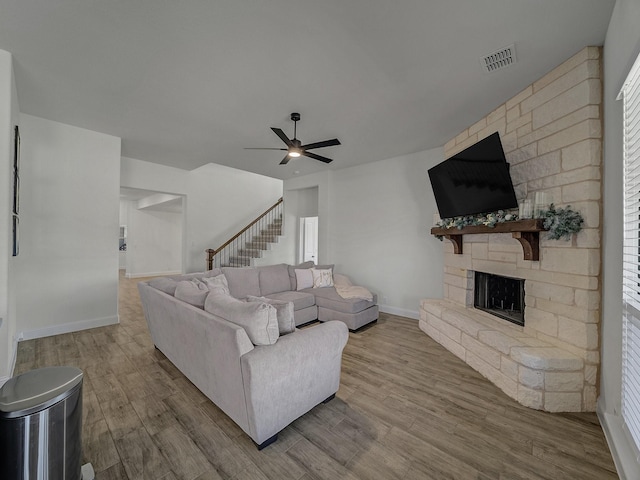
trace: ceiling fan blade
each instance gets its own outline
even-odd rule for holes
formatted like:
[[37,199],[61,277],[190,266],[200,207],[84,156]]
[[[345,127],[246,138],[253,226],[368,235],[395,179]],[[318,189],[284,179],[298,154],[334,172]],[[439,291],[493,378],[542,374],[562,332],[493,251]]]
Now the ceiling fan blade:
[[280,165],[286,165],[288,163],[291,158],[289,155],[286,155],[282,161],[281,160]]
[[278,128],[271,127],[272,131],[289,147],[293,146],[293,142],[289,139],[283,131],[282,129]]
[[317,142],[306,145],[301,146],[301,149],[312,149],[326,147],[330,146],[341,145],[341,142],[337,139],[330,139],[332,140],[327,140],[319,142]]
[[252,150],[275,150],[286,151],[289,149],[285,148],[274,148],[264,147],[266,148],[260,147],[246,147],[243,149]]
[[321,156],[307,151],[303,151],[302,154],[303,155],[313,159],[321,161],[325,163],[331,163],[333,160],[326,157]]

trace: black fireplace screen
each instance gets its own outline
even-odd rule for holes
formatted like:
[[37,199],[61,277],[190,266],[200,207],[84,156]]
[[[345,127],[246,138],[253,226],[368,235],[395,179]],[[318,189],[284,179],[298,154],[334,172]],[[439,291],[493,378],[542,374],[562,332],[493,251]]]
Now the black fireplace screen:
[[523,326],[524,324],[524,280],[480,272],[475,272],[474,305],[477,308],[514,323]]

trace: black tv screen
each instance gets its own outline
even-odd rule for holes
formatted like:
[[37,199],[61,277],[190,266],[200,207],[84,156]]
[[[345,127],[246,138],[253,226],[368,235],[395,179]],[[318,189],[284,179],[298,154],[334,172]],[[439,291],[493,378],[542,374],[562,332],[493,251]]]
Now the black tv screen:
[[428,171],[439,213],[441,218],[449,218],[514,208],[518,206],[506,159],[498,133],[495,133],[432,168]]

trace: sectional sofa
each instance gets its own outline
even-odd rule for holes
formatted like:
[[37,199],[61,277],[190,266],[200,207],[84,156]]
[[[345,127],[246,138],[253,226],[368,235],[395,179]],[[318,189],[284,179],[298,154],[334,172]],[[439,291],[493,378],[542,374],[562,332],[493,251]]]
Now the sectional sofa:
[[[248,434],[261,449],[276,440],[278,432],[294,420],[322,402],[330,400],[339,388],[342,351],[348,339],[348,321],[357,328],[362,319],[377,319],[377,304],[356,299],[346,303],[331,287],[298,290],[295,271],[310,267],[304,264],[290,269],[286,264],[267,267],[213,270],[208,272],[152,279],[138,284],[144,314],[155,346],[199,389]],[[302,329],[295,328],[321,316],[322,323]],[[334,316],[343,321],[333,321]]]
[[377,296],[373,294],[371,300],[359,298],[350,298],[346,299],[339,296],[334,286],[317,288],[312,287],[300,288],[297,274],[301,270],[307,270],[313,268],[318,270],[327,269],[333,270],[333,265],[316,265],[312,262],[306,262],[296,266],[281,264],[251,268],[237,268],[223,267],[221,271],[227,278],[231,295],[237,298],[244,298],[248,295],[265,297],[276,300],[293,302],[296,327],[317,320],[323,322],[333,320],[339,320],[346,324],[350,330],[354,331],[377,320],[378,316]]

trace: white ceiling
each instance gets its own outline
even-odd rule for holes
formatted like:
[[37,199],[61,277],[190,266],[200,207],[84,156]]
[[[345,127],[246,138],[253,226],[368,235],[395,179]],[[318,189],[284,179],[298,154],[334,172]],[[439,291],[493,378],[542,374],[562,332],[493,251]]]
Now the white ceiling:
[[[331,168],[337,169],[438,147],[587,45],[602,45],[615,0],[79,0],[0,0],[0,48],[13,53],[21,112],[121,137],[123,156],[189,169],[213,162],[283,179]],[[280,167],[283,152],[246,150],[242,147],[280,147],[284,145],[268,127],[280,127],[292,138],[293,124],[288,117],[293,110],[302,113],[297,135],[305,144],[336,137],[344,144],[315,151],[335,160],[329,166],[305,157]],[[493,73],[482,72],[480,58],[515,42],[518,64]]]

